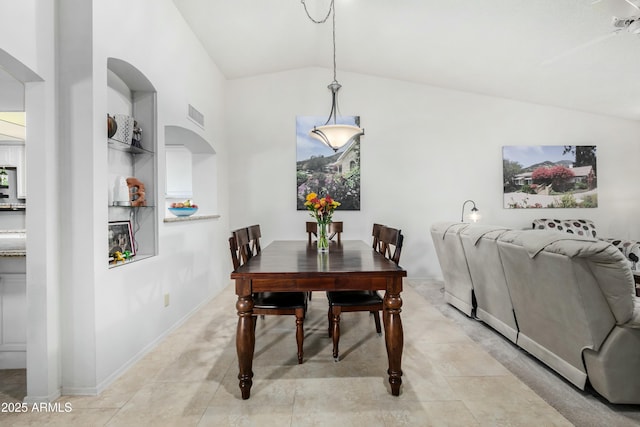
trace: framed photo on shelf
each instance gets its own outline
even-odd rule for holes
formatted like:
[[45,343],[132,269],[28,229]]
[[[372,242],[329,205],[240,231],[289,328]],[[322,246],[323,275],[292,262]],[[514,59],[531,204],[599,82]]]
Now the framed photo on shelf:
[[127,251],[129,251],[131,256],[135,256],[135,247],[131,221],[126,220],[122,221],[109,221],[108,238],[108,252],[109,260],[113,261],[115,252],[119,252],[123,254]]

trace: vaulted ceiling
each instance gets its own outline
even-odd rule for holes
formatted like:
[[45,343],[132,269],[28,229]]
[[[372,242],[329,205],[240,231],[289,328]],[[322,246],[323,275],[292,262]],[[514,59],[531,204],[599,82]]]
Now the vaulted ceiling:
[[[418,83],[638,120],[640,116],[640,37],[625,30],[615,33],[611,18],[640,15],[640,10],[629,4],[640,0],[335,0],[338,78],[341,70]],[[301,0],[173,0],[228,80],[305,67],[333,67],[331,17],[325,24],[314,24],[308,19]],[[305,0],[310,13],[317,20],[327,14],[330,0]]]

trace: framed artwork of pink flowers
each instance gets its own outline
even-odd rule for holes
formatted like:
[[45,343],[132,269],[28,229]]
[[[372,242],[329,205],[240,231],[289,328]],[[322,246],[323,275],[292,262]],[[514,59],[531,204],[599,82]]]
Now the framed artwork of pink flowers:
[[593,208],[598,207],[597,181],[596,146],[541,146],[503,146],[503,198],[504,208],[512,209],[525,208]]

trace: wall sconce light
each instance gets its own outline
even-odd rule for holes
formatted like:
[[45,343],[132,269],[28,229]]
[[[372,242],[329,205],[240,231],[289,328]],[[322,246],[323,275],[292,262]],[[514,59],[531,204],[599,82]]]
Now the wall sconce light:
[[465,207],[467,203],[472,203],[473,207],[471,208],[471,212],[469,215],[469,219],[474,223],[478,221],[480,217],[479,212],[474,201],[470,199],[464,202],[462,207],[461,222],[464,222],[464,213]]

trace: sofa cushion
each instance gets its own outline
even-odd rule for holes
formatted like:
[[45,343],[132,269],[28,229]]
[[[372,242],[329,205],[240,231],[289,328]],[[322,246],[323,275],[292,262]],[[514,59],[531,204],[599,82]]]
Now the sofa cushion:
[[553,238],[555,233],[547,231],[540,233],[531,231],[508,232],[501,235],[499,241],[519,246],[526,250],[531,259],[543,252],[555,254],[578,260],[582,259],[586,268],[595,278],[602,294],[605,298],[617,324],[623,325],[631,320],[634,315],[635,286],[633,276],[625,258],[618,249],[605,241],[571,236]]
[[586,237],[597,237],[597,234],[595,225],[591,220],[579,219],[567,219],[563,220],[557,219],[548,219],[545,218],[541,219],[534,219],[532,223],[532,229],[544,229],[555,230]]

